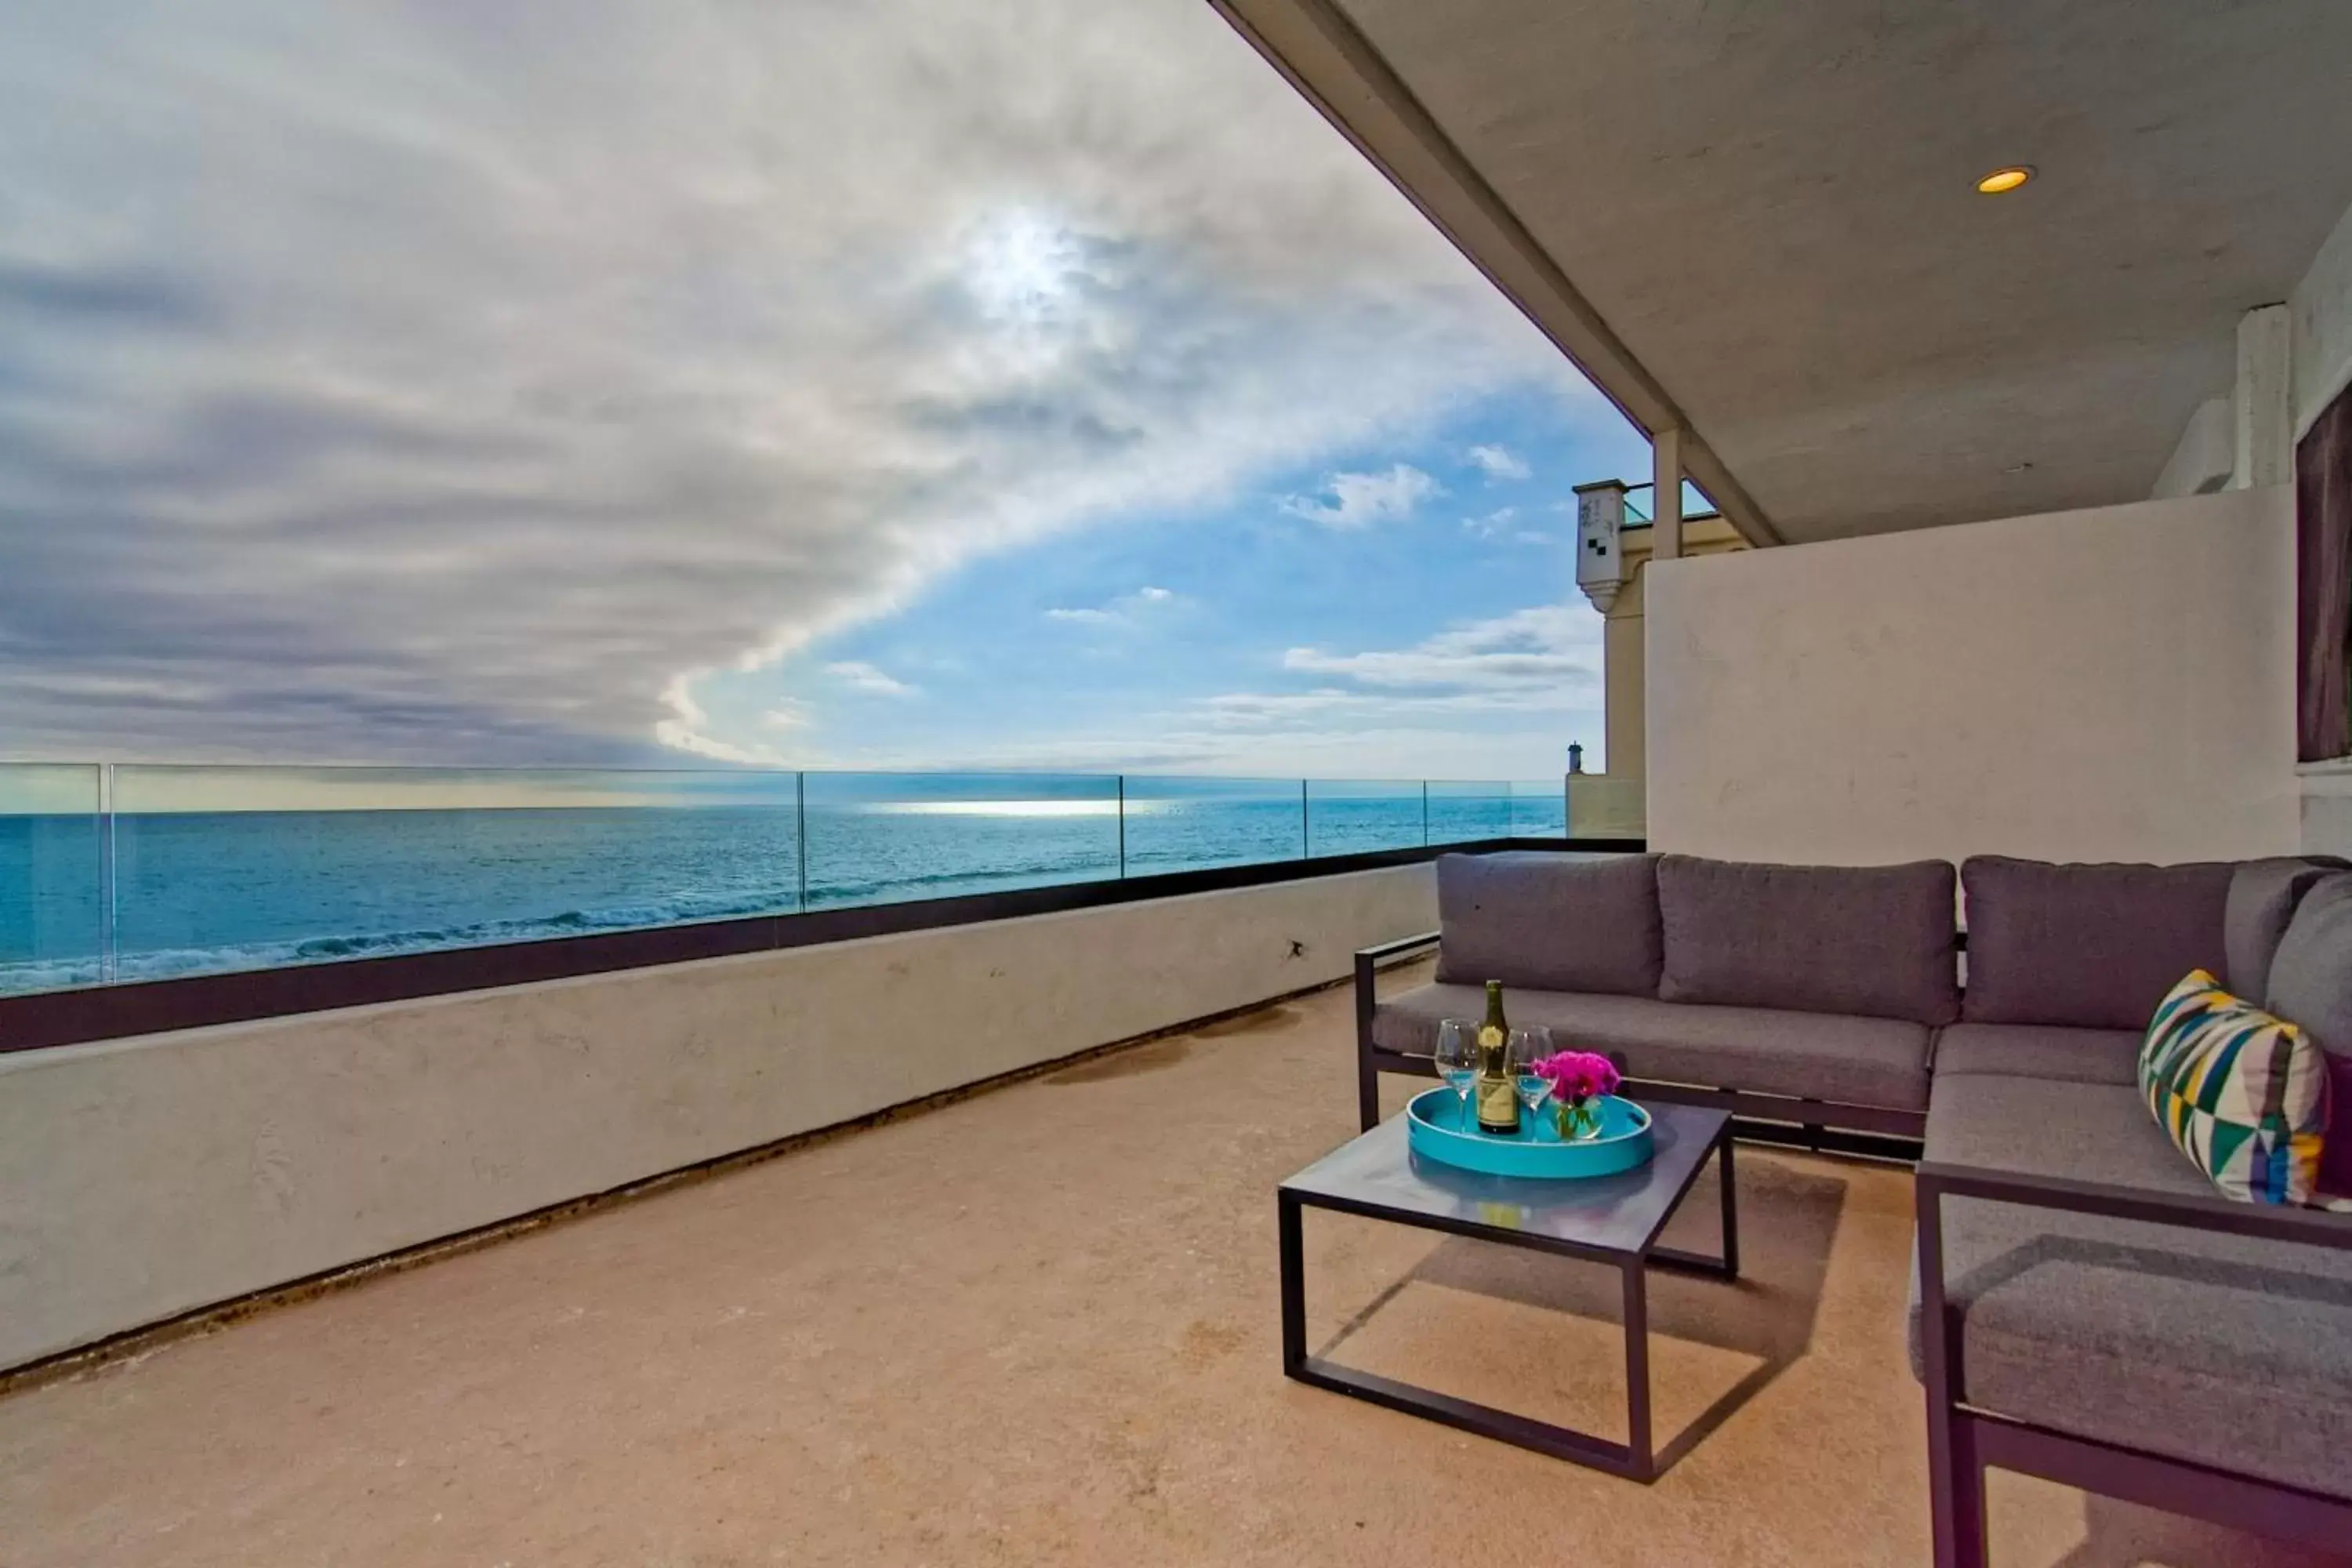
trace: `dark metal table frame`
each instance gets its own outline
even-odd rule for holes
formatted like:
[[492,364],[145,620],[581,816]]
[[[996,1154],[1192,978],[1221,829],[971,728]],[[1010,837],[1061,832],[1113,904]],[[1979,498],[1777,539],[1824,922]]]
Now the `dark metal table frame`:
[[[1733,1132],[1727,1118],[1709,1143],[1721,1174],[1721,1256],[1712,1257],[1655,1245],[1655,1233],[1637,1249],[1594,1246],[1470,1221],[1455,1220],[1282,1186],[1277,1192],[1283,1359],[1285,1375],[1300,1382],[1647,1484],[1664,1472],[1654,1442],[1645,1273],[1653,1267],[1727,1279],[1739,1277]],[[1629,1441],[1623,1444],[1327,1361],[1307,1351],[1301,1225],[1304,1207],[1314,1207],[1613,1266],[1622,1273]],[[1703,1153],[1665,1208],[1657,1229],[1669,1223],[1708,1162]]]

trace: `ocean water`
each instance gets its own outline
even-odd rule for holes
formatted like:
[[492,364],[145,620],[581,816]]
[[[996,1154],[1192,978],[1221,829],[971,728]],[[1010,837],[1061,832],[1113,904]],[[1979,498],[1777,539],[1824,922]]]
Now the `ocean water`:
[[808,775],[804,806],[787,784],[780,798],[656,804],[225,810],[126,810],[117,784],[110,882],[101,820],[91,811],[0,809],[0,993],[274,966],[1307,858],[1507,836],[1562,835],[1565,807],[1557,788],[1445,785],[1307,785],[1284,781],[1008,780],[971,775]]

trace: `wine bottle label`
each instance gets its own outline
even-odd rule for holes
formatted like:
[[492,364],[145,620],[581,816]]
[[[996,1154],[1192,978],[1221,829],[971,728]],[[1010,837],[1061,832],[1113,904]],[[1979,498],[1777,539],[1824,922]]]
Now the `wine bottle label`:
[[1484,1049],[1493,1049],[1501,1047],[1505,1042],[1504,1030],[1491,1026],[1480,1028],[1477,1037],[1477,1045]]
[[1479,1121],[1482,1127],[1495,1131],[1517,1131],[1518,1124],[1518,1103],[1513,1083],[1507,1078],[1483,1079],[1476,1086]]

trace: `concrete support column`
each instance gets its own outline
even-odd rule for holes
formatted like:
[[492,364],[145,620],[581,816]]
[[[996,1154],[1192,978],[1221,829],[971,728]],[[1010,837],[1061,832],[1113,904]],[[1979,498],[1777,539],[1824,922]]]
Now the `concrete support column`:
[[2287,305],[2261,306],[2242,317],[2237,330],[2237,375],[2234,396],[2235,416],[2234,466],[2230,489],[2244,489],[2292,482],[2294,421],[2290,315]]
[[1683,552],[1682,485],[1684,475],[1681,428],[1670,428],[1654,434],[1654,510],[1652,559],[1678,558]]
[[1613,777],[1639,779],[1645,770],[1644,619],[1638,596],[1629,596],[1605,619],[1603,628],[1605,761],[1608,773]]

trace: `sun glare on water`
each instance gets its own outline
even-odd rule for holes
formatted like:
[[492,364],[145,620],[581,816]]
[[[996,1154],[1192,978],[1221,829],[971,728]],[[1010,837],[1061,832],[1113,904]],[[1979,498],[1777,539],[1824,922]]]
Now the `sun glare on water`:
[[1118,814],[1119,803],[1113,799],[1081,799],[1074,800],[1019,800],[898,803],[876,808],[895,814],[1022,817],[1111,816]]

